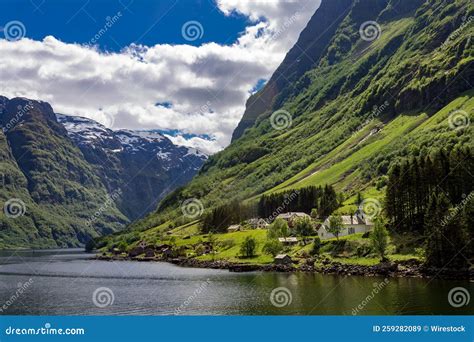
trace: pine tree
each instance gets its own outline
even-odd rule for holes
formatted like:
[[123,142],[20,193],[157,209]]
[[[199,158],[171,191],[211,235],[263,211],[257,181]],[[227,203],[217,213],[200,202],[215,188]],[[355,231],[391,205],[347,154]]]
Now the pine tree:
[[451,208],[451,204],[448,198],[444,193],[432,195],[427,209],[425,221],[428,235],[426,239],[426,263],[430,266],[441,268],[451,268],[462,269],[467,268],[468,264],[466,254],[468,254],[467,237],[464,226],[458,211]]

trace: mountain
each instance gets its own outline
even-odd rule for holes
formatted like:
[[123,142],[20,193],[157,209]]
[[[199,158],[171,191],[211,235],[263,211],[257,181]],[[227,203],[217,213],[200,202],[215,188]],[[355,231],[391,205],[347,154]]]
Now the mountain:
[[246,110],[239,124],[233,133],[232,141],[234,141],[243,135],[244,131],[254,125],[258,116],[267,111],[281,106],[287,93],[290,92],[295,82],[319,60],[323,55],[326,47],[330,41],[342,20],[344,19],[351,7],[351,0],[338,0],[334,1],[323,1],[318,9],[312,17],[308,24],[308,28],[302,32],[295,46],[290,50],[281,64],[274,73],[263,89],[250,97],[246,104]]
[[0,247],[52,247],[79,246],[86,243],[92,238],[115,232],[123,228],[132,220],[146,213],[148,209],[153,207],[166,192],[183,184],[197,172],[206,157],[193,149],[175,146],[163,136],[145,132],[123,131],[112,131],[91,120],[55,114],[49,103],[21,98],[8,99],[0,96],[0,123],[3,129],[0,133],[0,198],[3,208],[0,218]]
[[474,66],[473,25],[474,4],[468,0],[445,1],[403,0],[324,0],[267,85],[249,99],[242,119],[233,135],[233,142],[224,150],[210,157],[199,173],[189,184],[167,196],[160,204],[157,210],[129,227],[141,231],[165,224],[171,227],[191,221],[183,217],[180,205],[191,198],[199,201],[205,211],[233,201],[255,202],[260,195],[312,186],[330,184],[345,197],[344,207],[354,207],[355,196],[359,191],[365,196],[383,201],[389,169],[400,160],[429,154],[438,149],[472,148],[472,138]]
[[82,152],[87,162],[92,166],[103,182],[109,193],[118,190],[122,195],[116,202],[118,207],[130,220],[134,220],[154,209],[161,198],[173,189],[186,183],[198,172],[207,156],[193,148],[174,145],[170,140],[163,135],[155,132],[143,131],[119,130],[113,131],[92,120],[85,118],[57,114],[58,121],[63,124],[71,138]]

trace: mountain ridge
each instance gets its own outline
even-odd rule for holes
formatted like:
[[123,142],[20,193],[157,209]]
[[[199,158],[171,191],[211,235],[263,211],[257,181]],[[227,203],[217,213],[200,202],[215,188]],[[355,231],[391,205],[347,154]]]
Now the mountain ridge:
[[145,214],[154,207],[166,192],[187,182],[198,170],[207,156],[194,149],[176,146],[167,138],[159,134],[121,130],[116,132],[108,129],[93,120],[56,114],[48,103],[24,98],[12,98],[0,97],[0,123],[2,127],[0,134],[0,173],[1,177],[0,198],[3,208],[0,218],[0,247],[69,247],[82,246],[93,238],[121,230],[132,220]]
[[[139,218],[152,208],[156,207],[157,203],[168,189],[167,180],[159,176],[162,174],[179,174],[179,180],[171,177],[170,181],[181,185],[189,181],[200,168],[203,162],[207,159],[206,155],[193,148],[175,145],[165,136],[157,132],[126,130],[122,129],[112,130],[90,119],[59,114],[59,119],[82,152],[88,162],[96,167],[108,190],[121,189],[126,200],[118,203],[121,210],[132,220]],[[146,203],[148,209],[144,210],[141,205],[132,205],[132,203]],[[148,171],[145,173],[141,172],[144,165]],[[122,179],[122,185],[115,180]]]
[[[129,228],[141,230],[160,226],[166,222],[185,223],[179,206],[190,198],[198,199],[206,211],[223,203],[253,199],[264,193],[297,187],[304,182],[305,186],[331,184],[344,193],[349,202],[358,190],[381,199],[389,168],[401,159],[444,148],[473,145],[469,138],[470,126],[458,130],[450,127],[451,114],[444,111],[448,108],[454,113],[459,109],[467,121],[472,117],[470,101],[465,107],[456,107],[457,99],[472,96],[470,80],[474,79],[474,50],[470,37],[473,31],[472,25],[463,25],[474,13],[473,5],[469,1],[461,0],[448,4],[443,1],[360,1],[352,0],[348,11],[336,27],[332,36],[318,51],[318,61],[313,65],[307,64],[299,78],[273,95],[272,81],[250,99],[269,93],[273,105],[252,112],[255,107],[250,103],[229,147],[209,158],[198,175],[184,188],[170,194],[161,202],[156,211]],[[300,36],[318,37],[317,26],[312,19]],[[309,181],[295,180],[295,185],[287,186],[294,176],[306,170]],[[425,127],[426,118],[435,115],[442,119],[439,124]],[[331,174],[318,171],[318,164],[329,170]],[[417,133],[417,126],[426,128],[423,136]],[[329,2],[325,0],[312,18],[317,17],[318,11]],[[362,29],[367,23],[372,25],[369,31]],[[334,6],[347,3],[339,0]]]

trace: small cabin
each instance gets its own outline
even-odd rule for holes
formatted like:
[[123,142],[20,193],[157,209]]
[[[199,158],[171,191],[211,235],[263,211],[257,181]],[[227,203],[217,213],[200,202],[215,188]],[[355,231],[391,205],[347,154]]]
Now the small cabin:
[[278,241],[283,244],[286,245],[294,245],[298,243],[298,239],[295,237],[285,237],[287,238],[280,237],[282,238],[278,238]]
[[286,254],[280,254],[275,256],[274,261],[275,264],[286,265],[292,264],[293,261],[292,261],[291,257]]
[[230,232],[234,232],[241,231],[242,230],[242,226],[240,225],[232,225],[227,228],[227,232],[232,233]]

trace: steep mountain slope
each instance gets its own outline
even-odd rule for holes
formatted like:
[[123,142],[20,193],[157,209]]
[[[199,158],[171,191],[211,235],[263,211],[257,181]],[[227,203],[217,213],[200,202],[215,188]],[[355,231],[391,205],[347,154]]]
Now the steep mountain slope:
[[148,212],[166,192],[183,184],[197,172],[206,157],[193,149],[175,146],[163,136],[144,132],[120,131],[114,132],[91,120],[60,115],[58,120],[50,105],[44,102],[20,98],[10,99],[0,97],[0,123],[3,129],[0,133],[0,201],[3,207],[0,217],[0,247],[32,247],[79,246],[96,237],[123,229],[132,220]]
[[[0,229],[1,246],[41,247],[52,246],[72,246],[84,243],[90,238],[119,230],[129,221],[119,211],[113,202],[108,202],[108,193],[93,170],[84,159],[81,153],[68,137],[65,128],[58,123],[51,107],[47,103],[18,98],[5,100],[0,112],[3,129],[1,135],[2,147],[1,172],[4,176],[4,183],[0,192],[4,211],[0,217],[1,231]],[[86,224],[99,209],[102,215],[97,215],[94,225]]]
[[159,200],[167,193],[173,189],[186,183],[198,172],[207,156],[194,149],[175,145],[167,138],[161,134],[152,132],[123,130],[113,131],[90,119],[62,115],[58,115],[58,121],[64,125],[69,135],[83,153],[85,158],[94,168],[109,192],[117,191],[121,193],[116,202],[119,209],[131,220],[137,219],[156,207]]
[[323,55],[325,48],[333,36],[336,30],[341,22],[347,14],[351,7],[351,0],[336,0],[334,1],[323,1],[320,7],[312,17],[308,25],[312,29],[307,29],[303,31],[294,47],[290,50],[282,63],[274,73],[269,81],[263,89],[249,98],[246,105],[246,110],[239,124],[233,133],[232,142],[240,137],[246,129],[253,126],[259,115],[273,108],[277,108],[282,105],[288,93],[291,92],[295,82],[307,71],[318,62]]
[[456,146],[472,146],[472,92],[474,81],[474,48],[472,40],[474,5],[470,0],[447,1],[371,0],[334,1],[323,0],[321,7],[313,17],[295,45],[268,84],[249,100],[246,112],[234,135],[234,142],[222,152],[212,156],[202,169],[199,175],[184,188],[169,195],[160,205],[157,211],[132,227],[145,229],[182,216],[180,204],[187,199],[196,198],[208,209],[224,202],[251,199],[263,193],[312,185],[332,184],[348,198],[360,190],[380,197],[388,170],[400,158],[426,154],[437,148],[451,149]]

